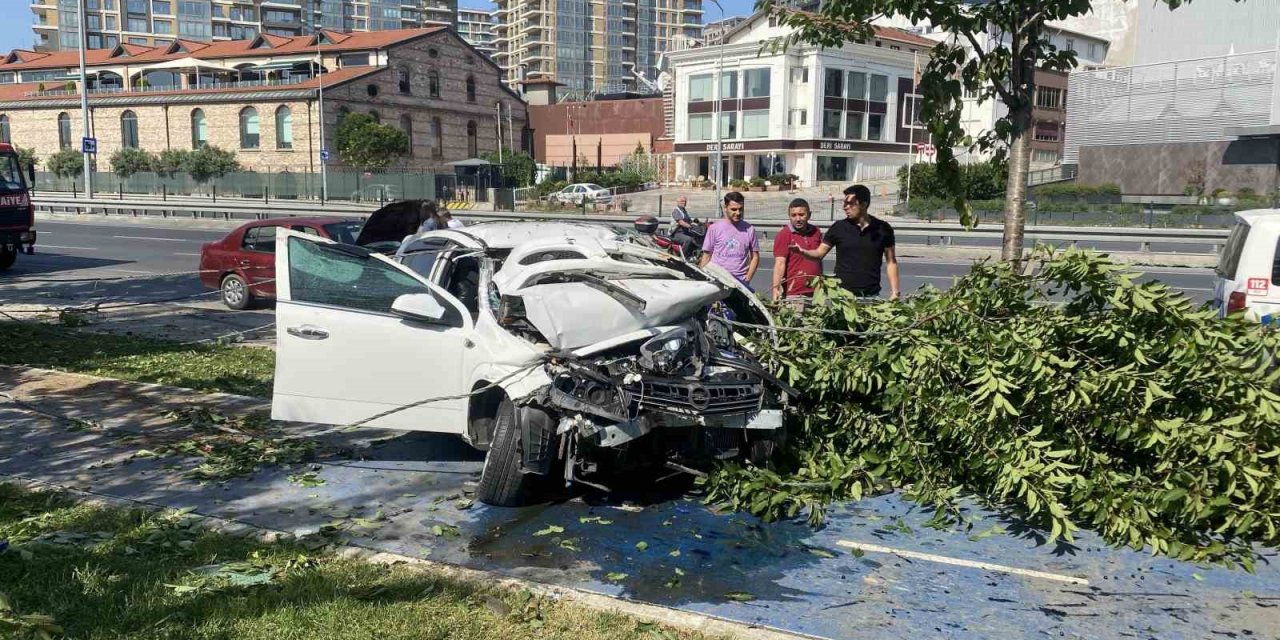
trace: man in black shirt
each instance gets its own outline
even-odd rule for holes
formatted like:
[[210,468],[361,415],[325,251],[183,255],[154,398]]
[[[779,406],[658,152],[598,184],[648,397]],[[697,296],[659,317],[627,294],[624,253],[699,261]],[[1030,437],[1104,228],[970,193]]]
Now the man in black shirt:
[[879,295],[881,291],[880,273],[882,263],[886,265],[890,289],[890,299],[898,299],[900,295],[900,281],[893,228],[887,223],[868,214],[870,190],[862,185],[855,185],[845,189],[843,207],[846,218],[831,225],[818,248],[809,251],[793,245],[792,250],[811,258],[822,260],[833,247],[837,247],[837,260],[834,272],[843,287],[858,296],[870,297]]

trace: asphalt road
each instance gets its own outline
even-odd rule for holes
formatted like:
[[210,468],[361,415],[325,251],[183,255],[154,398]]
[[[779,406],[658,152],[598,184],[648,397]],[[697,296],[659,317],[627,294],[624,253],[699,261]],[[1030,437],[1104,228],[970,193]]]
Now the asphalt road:
[[[40,235],[36,256],[21,256],[7,277],[43,275],[58,277],[113,277],[135,275],[164,274],[197,270],[201,244],[223,238],[228,231],[220,229],[189,229],[97,220],[87,223],[40,220],[37,225]],[[946,289],[955,278],[967,272],[971,262],[963,260],[926,259],[904,259],[901,264],[904,291],[911,292],[925,285]],[[1196,301],[1207,301],[1212,295],[1213,273],[1208,269],[1144,267],[1145,279],[1159,279],[1183,291]],[[758,290],[767,290],[771,281],[772,257],[766,247],[761,266],[752,284]],[[166,289],[166,293],[198,293],[201,289],[193,276],[187,287],[178,290]],[[829,273],[835,262],[830,255],[825,263]]]

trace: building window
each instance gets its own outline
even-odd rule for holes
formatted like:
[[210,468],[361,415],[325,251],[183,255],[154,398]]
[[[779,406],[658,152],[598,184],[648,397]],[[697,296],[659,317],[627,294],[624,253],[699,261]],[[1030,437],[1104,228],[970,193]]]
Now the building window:
[[409,155],[413,156],[413,119],[407,114],[400,116],[400,128],[404,130],[404,136],[409,139]]
[[441,119],[435,116],[430,123],[430,133],[432,140],[432,153],[433,157],[438,159],[443,157],[443,129]]
[[720,139],[733,139],[737,138],[737,112],[720,113]]
[[867,114],[867,134],[866,139],[876,141],[882,140],[884,132],[884,122],[885,116],[882,114]]
[[1062,90],[1058,88],[1044,87],[1038,87],[1036,91],[1036,99],[1035,104],[1038,108],[1058,110],[1062,108]]
[[122,147],[135,149],[139,147],[139,139],[137,118],[135,113],[130,110],[125,110],[121,116],[121,125]]
[[467,138],[468,158],[474,158],[478,156],[478,127],[476,121],[468,121],[467,126]]
[[859,72],[850,72],[848,75],[847,92],[846,97],[850,99],[861,100],[866,100],[866,74]]
[[240,145],[241,149],[252,150],[258,149],[260,145],[260,125],[258,111],[252,107],[246,107],[239,113]]
[[870,81],[869,85],[870,89],[869,101],[876,102],[886,102],[888,93],[888,76],[872,74],[870,77]]
[[1075,52],[1075,40],[1072,38],[1066,38],[1065,43],[1065,50]]
[[156,20],[153,23],[154,33],[161,35],[168,35],[173,34],[173,23],[168,21]]
[[430,97],[436,98],[440,98],[440,78],[438,72],[433,70],[429,72],[428,77],[429,93]]
[[845,72],[837,69],[828,69],[825,73],[824,95],[827,97],[843,97],[843,83]]
[[71,122],[68,114],[64,112],[59,114],[57,118],[59,138],[59,145],[61,149],[67,149],[71,148]]
[[769,111],[766,110],[744,112],[742,116],[742,138],[764,138],[768,137],[769,129]]
[[466,79],[466,93],[468,102],[476,103],[476,82],[474,76],[468,75]]
[[723,100],[738,98],[738,74],[734,71],[722,72],[721,79],[720,93],[719,98]]
[[275,117],[276,148],[283,150],[291,150],[293,146],[292,116],[290,108],[286,106],[281,106],[276,110]]
[[0,115],[0,142],[7,143],[11,142],[10,118],[6,115]]
[[771,69],[767,68],[752,69],[743,71],[744,97],[748,98],[763,97],[768,97],[770,94],[770,87]]
[[901,125],[904,128],[924,128],[921,118],[923,106],[923,101],[922,96],[912,94],[905,96],[902,104]]
[[196,108],[191,113],[191,128],[192,134],[191,143],[194,150],[208,145],[208,134],[207,121],[204,113],[202,109]]
[[1059,139],[1058,133],[1056,125],[1044,126],[1037,125],[1034,135],[1034,140],[1044,142],[1057,142]]
[[808,84],[808,67],[803,67],[801,68],[795,68],[791,69],[791,82],[798,84]]
[[833,139],[841,137],[841,126],[842,112],[838,110],[823,110],[823,120],[822,137]]
[[410,73],[408,69],[404,67],[398,68],[398,86],[400,94],[411,94],[411,84]]
[[713,100],[713,76],[709,74],[704,74],[689,77],[689,102],[700,102]]
[[799,126],[807,126],[807,109],[794,109],[789,112],[788,125]]
[[688,139],[691,141],[703,141],[712,139],[711,118],[713,117],[709,114],[689,115]]
[[[1057,152],[1053,150],[1037,149],[1032,152],[1032,162],[1038,164],[1052,164],[1057,162],[1059,157]],[[1280,258],[1280,253],[1276,255]]]
[[850,111],[845,113],[845,136],[847,139],[858,140],[864,138],[864,118],[865,114],[861,112],[854,112]]

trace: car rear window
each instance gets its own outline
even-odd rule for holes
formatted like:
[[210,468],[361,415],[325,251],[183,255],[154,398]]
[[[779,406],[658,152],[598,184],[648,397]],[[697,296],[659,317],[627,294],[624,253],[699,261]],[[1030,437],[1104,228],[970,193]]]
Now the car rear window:
[[1220,258],[1216,273],[1221,278],[1228,280],[1235,280],[1241,255],[1251,229],[1250,224],[1243,222],[1238,222],[1231,232]]

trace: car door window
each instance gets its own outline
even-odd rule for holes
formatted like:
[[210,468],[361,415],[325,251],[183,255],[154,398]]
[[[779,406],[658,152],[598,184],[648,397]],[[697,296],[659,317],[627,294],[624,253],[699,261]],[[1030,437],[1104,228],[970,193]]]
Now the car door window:
[[425,278],[430,278],[432,270],[444,249],[452,243],[442,238],[431,238],[415,242],[409,246],[401,257],[399,262]]
[[320,232],[316,229],[311,227],[300,225],[293,225],[289,227],[291,230],[306,234],[308,235],[321,236]]
[[1273,255],[1273,263],[1271,277],[1271,281],[1273,285],[1280,285],[1280,239],[1278,239],[1274,254]]
[[271,253],[275,252],[275,239],[276,226],[257,226],[246,230],[242,244],[242,248],[249,251],[253,251]]
[[[391,314],[393,301],[401,295],[432,292],[425,284],[361,250],[341,245],[320,244],[296,237],[289,237],[289,283],[291,300],[348,309]],[[448,310],[443,322],[452,326],[463,326],[461,317],[451,305],[445,305]]]

